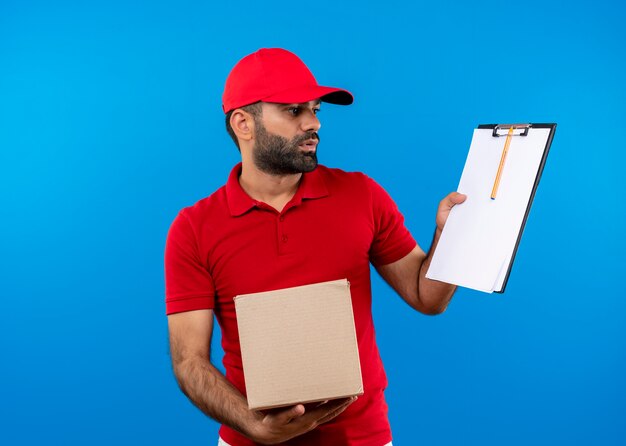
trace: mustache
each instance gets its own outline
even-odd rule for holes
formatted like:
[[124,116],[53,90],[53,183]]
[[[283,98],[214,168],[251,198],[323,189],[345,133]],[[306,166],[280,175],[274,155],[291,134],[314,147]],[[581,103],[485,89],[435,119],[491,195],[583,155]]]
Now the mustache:
[[314,131],[311,131],[304,134],[293,139],[293,144],[295,145],[299,145],[303,143],[308,140],[314,139],[315,141],[316,139],[319,144],[320,140],[318,133]]

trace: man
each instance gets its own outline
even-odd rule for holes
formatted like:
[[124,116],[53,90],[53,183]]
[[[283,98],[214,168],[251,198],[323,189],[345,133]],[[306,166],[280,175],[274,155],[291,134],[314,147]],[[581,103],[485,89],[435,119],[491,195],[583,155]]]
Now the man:
[[[283,49],[262,49],[242,59],[230,73],[222,96],[227,128],[241,152],[242,161],[232,171],[226,185],[208,197],[181,211],[169,231],[166,249],[166,300],[173,367],[180,387],[199,409],[222,424],[219,443],[235,446],[260,444],[384,446],[392,442],[383,392],[387,382],[375,341],[371,310],[370,262],[411,307],[428,315],[444,311],[456,287],[424,278],[430,261],[403,225],[403,218],[386,192],[367,176],[317,165],[320,122],[317,116],[321,102],[349,105],[353,95],[342,89],[320,86],[300,58]],[[266,412],[248,411],[233,296],[321,282],[343,278],[349,279],[365,393],[359,397],[331,401],[312,407],[301,405]],[[221,327],[226,377],[211,364],[209,352],[214,313]],[[441,201],[436,218],[436,231],[432,253],[451,208],[466,198],[454,192]]]

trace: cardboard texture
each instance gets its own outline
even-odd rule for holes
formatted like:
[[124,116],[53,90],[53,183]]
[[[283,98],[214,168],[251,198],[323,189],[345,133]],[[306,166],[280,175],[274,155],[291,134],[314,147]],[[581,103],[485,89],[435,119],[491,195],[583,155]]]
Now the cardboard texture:
[[265,409],[326,400],[363,394],[363,388],[349,284],[346,279],[280,290],[236,296],[234,301],[236,310],[248,404],[250,409]]

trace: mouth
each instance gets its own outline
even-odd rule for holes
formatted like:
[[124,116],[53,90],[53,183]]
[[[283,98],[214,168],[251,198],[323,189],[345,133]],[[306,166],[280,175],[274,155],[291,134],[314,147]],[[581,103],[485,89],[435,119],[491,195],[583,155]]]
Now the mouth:
[[299,145],[299,147],[304,150],[302,151],[309,152],[315,152],[317,147],[318,141],[317,139],[308,139]]

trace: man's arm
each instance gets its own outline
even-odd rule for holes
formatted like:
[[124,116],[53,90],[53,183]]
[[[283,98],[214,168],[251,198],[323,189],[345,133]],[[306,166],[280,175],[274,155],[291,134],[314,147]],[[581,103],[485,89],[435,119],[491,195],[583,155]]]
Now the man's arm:
[[436,218],[436,228],[434,238],[430,249],[427,255],[418,245],[403,258],[390,264],[380,266],[376,269],[388,284],[393,287],[411,307],[423,313],[432,315],[442,313],[446,308],[456,289],[454,285],[428,279],[425,276],[449,213],[452,207],[465,201],[466,196],[456,192],[452,192],[440,202]]
[[305,412],[304,406],[300,404],[265,414],[259,411],[250,411],[244,396],[226,380],[224,376],[210,363],[210,342],[213,326],[213,310],[198,310],[168,315],[171,357],[175,375],[181,389],[194,404],[208,416],[236,430],[256,442],[264,444],[280,443],[302,434],[335,417],[345,410],[355,397],[332,401]]

